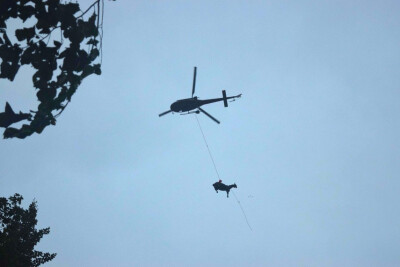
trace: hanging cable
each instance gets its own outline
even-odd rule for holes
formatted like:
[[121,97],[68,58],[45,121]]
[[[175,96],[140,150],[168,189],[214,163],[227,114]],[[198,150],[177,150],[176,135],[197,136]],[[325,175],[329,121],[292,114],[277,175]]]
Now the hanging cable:
[[[207,148],[208,152],[213,164],[214,168],[219,180],[221,180],[220,176],[218,171],[214,160],[211,152],[209,148],[208,144],[201,126],[197,117],[197,115],[195,115],[196,120],[200,130],[202,134],[203,139]],[[240,202],[235,193],[235,192],[232,191],[233,194],[243,214],[247,224],[250,230],[252,231],[252,228],[249,223],[247,217],[243,208]]]
[[235,193],[236,192],[232,192],[238,204],[239,205],[244,216],[247,224],[251,231],[252,231],[252,228],[249,223],[247,217],[241,204]]
[[220,181],[221,179],[219,173],[216,167],[216,165],[210,150],[206,139],[200,124],[198,119],[196,114],[195,117],[197,121],[199,128],[202,134],[203,139],[205,143],[209,154],[213,164],[214,168],[219,179]]

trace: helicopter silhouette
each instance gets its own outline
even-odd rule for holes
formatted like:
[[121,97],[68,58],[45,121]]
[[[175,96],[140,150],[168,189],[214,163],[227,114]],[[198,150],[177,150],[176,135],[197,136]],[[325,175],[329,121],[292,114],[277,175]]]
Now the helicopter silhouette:
[[180,113],[180,115],[184,115],[196,113],[196,114],[203,113],[217,123],[220,124],[220,121],[219,121],[203,109],[200,107],[203,105],[223,101],[225,107],[228,107],[228,99],[234,99],[230,102],[235,101],[236,98],[240,98],[242,94],[234,96],[226,97],[226,91],[222,89],[222,98],[218,98],[201,100],[196,96],[194,96],[195,91],[197,67],[194,67],[194,73],[192,91],[192,97],[190,98],[182,99],[178,100],[171,104],[170,110],[164,112],[158,115],[160,117],[172,112]]

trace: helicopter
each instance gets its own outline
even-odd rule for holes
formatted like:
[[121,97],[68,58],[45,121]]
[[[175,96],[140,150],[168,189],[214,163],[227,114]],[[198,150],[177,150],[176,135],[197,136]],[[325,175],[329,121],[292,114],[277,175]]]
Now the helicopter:
[[226,97],[226,91],[222,89],[222,98],[218,98],[201,100],[196,96],[194,96],[195,91],[196,79],[197,67],[194,67],[194,73],[192,91],[192,97],[190,98],[182,99],[178,100],[171,104],[170,110],[164,112],[158,115],[159,117],[163,116],[171,112],[175,112],[180,113],[180,115],[194,114],[198,114],[201,112],[220,125],[220,121],[219,121],[203,109],[200,107],[203,105],[223,101],[225,107],[228,107],[228,101],[226,100],[233,99],[229,102],[235,101],[236,98],[240,98],[242,94],[234,96]]

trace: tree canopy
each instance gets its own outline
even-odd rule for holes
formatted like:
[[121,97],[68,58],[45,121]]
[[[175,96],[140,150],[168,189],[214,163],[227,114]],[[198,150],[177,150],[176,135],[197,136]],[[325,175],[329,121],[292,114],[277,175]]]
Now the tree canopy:
[[[6,128],[3,134],[3,138],[24,138],[35,133],[41,133],[48,125],[55,125],[56,119],[64,110],[84,78],[92,74],[101,75],[101,60],[95,60],[101,55],[102,0],[96,0],[86,11],[81,11],[78,3],[60,3],[60,0],[0,0],[0,77],[13,82],[21,66],[26,65],[32,66],[36,70],[32,78],[33,86],[37,91],[36,95],[39,103],[36,111],[20,112],[18,117],[14,112],[6,112],[0,113],[0,127]],[[14,33],[17,41],[13,43],[9,38],[10,34],[7,28],[7,21],[12,18],[22,20],[22,28],[16,29]],[[10,125],[21,120],[26,121],[19,129],[10,127]]]
[[3,197],[0,198],[0,266],[22,266],[20,267],[37,266],[50,261],[56,257],[56,253],[46,253],[34,250],[34,248],[43,236],[50,233],[50,228],[46,228],[38,230],[35,227],[37,223],[37,204],[35,200],[29,205],[28,209],[25,209],[20,206],[23,199],[22,195],[16,194],[7,199]]

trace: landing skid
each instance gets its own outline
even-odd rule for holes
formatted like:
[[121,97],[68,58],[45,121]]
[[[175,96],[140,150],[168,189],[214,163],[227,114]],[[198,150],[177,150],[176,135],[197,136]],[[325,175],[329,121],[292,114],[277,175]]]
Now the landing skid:
[[186,113],[180,113],[180,115],[185,115],[192,114],[196,113],[194,114],[198,114],[201,112],[198,110],[194,111],[191,112],[189,111]]
[[195,114],[193,113],[198,114],[201,112],[217,123],[220,124],[220,122],[215,118],[208,113],[203,109],[199,107],[198,110],[194,111],[189,111],[186,113],[180,113],[180,115],[181,115]]

